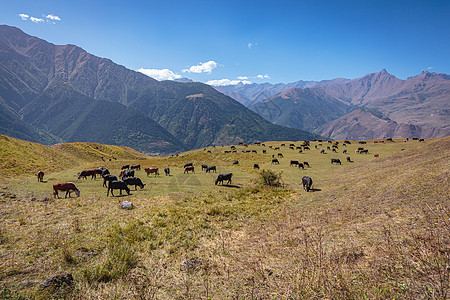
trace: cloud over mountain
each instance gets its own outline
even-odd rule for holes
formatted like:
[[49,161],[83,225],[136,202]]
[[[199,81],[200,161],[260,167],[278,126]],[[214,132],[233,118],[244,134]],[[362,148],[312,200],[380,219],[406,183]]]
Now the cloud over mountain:
[[160,81],[163,80],[171,80],[180,79],[182,76],[171,71],[172,70],[166,69],[147,69],[141,68],[136,71],[158,80]]
[[203,63],[199,63],[199,65],[194,65],[187,69],[184,69],[183,72],[196,73],[208,73],[210,74],[213,69],[214,69],[219,65],[214,61],[210,61]]

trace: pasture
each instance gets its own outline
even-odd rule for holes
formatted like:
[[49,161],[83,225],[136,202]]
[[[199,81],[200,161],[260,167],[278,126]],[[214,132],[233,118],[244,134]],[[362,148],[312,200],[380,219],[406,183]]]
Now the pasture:
[[[38,182],[33,172],[21,166],[20,153],[16,150],[15,174],[0,181],[1,228],[0,233],[0,288],[2,297],[46,299],[50,298],[107,299],[213,299],[234,298],[238,299],[359,298],[409,298],[424,297],[444,299],[449,296],[450,240],[448,175],[450,143],[449,137],[421,142],[396,139],[392,142],[359,144],[355,140],[345,147],[340,140],[337,153],[332,153],[330,143],[311,142],[310,149],[302,152],[288,148],[291,143],[298,146],[303,142],[267,142],[263,145],[235,145],[236,153],[224,153],[231,150],[230,146],[218,146],[195,150],[170,157],[145,157],[135,152],[130,160],[125,152],[110,160],[92,150],[86,151],[81,145],[59,155],[72,158],[72,166],[47,168],[43,182]],[[84,169],[106,167],[116,176],[124,164],[140,164],[142,168],[135,173],[146,185],[143,190],[131,188],[131,194],[118,197],[106,196],[107,189],[102,187],[103,179],[77,179],[76,174]],[[52,199],[52,183],[73,181],[81,192],[80,198]],[[42,289],[39,284],[47,278],[61,273],[71,273],[75,280],[73,285]],[[260,173],[264,169],[280,174],[284,187],[272,188],[258,184]],[[233,173],[232,184],[214,186],[217,174]],[[313,192],[306,193],[300,185],[303,175],[313,178]],[[310,163],[310,168],[300,169],[289,164],[291,160]],[[202,164],[217,166],[217,173],[206,173],[200,169]],[[144,168],[158,166],[160,176],[146,175]],[[133,210],[121,210],[120,203],[126,199],[134,204]],[[184,164],[194,162],[195,173],[184,174]],[[359,146],[368,149],[368,154],[354,153]],[[277,165],[271,164],[273,154],[281,162]],[[339,159],[343,165],[331,164],[331,158]],[[164,167],[170,167],[171,176],[164,175]],[[261,170],[252,169],[256,162]],[[347,162],[346,156],[351,156],[352,163]],[[3,173],[8,165],[3,162]]]

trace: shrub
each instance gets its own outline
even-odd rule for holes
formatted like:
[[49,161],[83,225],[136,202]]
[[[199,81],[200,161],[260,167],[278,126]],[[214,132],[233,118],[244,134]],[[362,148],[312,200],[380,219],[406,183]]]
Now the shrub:
[[278,173],[275,172],[270,170],[262,170],[259,176],[258,180],[260,185],[272,187],[279,187],[283,186],[281,176],[282,176],[282,172]]

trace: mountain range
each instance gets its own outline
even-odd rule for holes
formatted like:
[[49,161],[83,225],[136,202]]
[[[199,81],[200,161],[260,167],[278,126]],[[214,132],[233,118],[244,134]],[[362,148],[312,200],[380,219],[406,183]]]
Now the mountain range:
[[27,34],[17,28],[1,24],[0,29],[0,110],[2,114],[0,118],[0,133],[32,141],[48,144],[59,142],[81,141],[130,146],[145,153],[171,153],[213,145],[270,140],[298,140],[319,138],[319,136],[302,130],[275,125],[261,117],[238,102],[205,84],[193,82],[158,81],[138,72],[130,70],[107,59],[95,56],[74,45],[55,45]]
[[[332,138],[352,139],[365,138],[370,139],[388,137],[412,137],[416,136],[427,138],[446,136],[450,134],[450,76],[442,73],[424,72],[416,76],[403,80],[396,78],[384,69],[379,72],[369,74],[353,80],[341,78],[316,82],[307,82],[308,86],[301,88],[284,85],[285,89],[262,100],[256,97],[251,97],[242,102],[251,109],[267,119],[277,124],[314,132]],[[238,87],[216,87],[219,91],[228,90],[227,94],[239,101],[250,95],[272,94],[274,85],[261,84],[246,85],[242,84]],[[351,114],[354,110],[360,108],[366,108],[357,112]],[[232,93],[239,93],[238,97]],[[359,117],[352,117],[357,113]]]

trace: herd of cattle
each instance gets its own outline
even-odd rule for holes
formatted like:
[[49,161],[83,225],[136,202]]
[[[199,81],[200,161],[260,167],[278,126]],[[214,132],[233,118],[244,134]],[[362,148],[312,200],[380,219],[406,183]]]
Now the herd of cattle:
[[[99,174],[103,179],[103,187],[108,187],[107,196],[113,195],[114,190],[119,190],[122,196],[122,190],[130,194],[129,186],[134,186],[136,191],[139,186],[142,190],[145,185],[140,178],[135,177],[135,170],[141,170],[141,165],[123,165],[118,176],[112,175],[106,167],[100,167],[96,169],[84,170],[77,174],[78,179],[86,179],[89,177],[94,180]],[[73,182],[53,183],[54,196],[59,198],[58,191],[66,192],[65,197],[73,192],[80,197],[80,192]],[[219,174],[214,184],[231,184],[232,173]],[[299,150],[299,153],[310,150],[310,141],[304,141],[299,147],[294,144],[290,144],[288,149],[295,150]],[[302,184],[305,191],[309,192],[312,188],[312,179],[305,175],[302,179]],[[305,167],[310,168],[310,164],[306,161],[291,160],[289,165],[304,169]],[[327,150],[337,153],[340,143],[338,142],[326,141],[331,145],[327,146]],[[159,175],[159,167],[151,167],[143,169],[148,176],[153,173],[155,177]],[[184,165],[184,174],[195,173],[195,168],[192,162]],[[209,166],[202,164],[200,168],[208,173],[217,171],[216,166]],[[280,164],[279,158],[283,157],[283,153],[278,153],[276,159],[274,153],[272,156],[272,164]],[[361,154],[368,154],[369,150],[359,146],[354,152]],[[43,181],[44,171],[39,171],[36,175],[39,181]],[[336,164],[341,165],[341,160],[337,158],[331,158],[331,164]],[[236,146],[231,146],[231,150],[223,151],[226,153],[237,152]],[[170,176],[170,169],[165,166],[164,172],[166,176]],[[314,147],[318,149],[323,146],[323,141],[318,140],[318,144]],[[267,146],[276,151],[287,144],[281,144],[280,147]],[[342,144],[343,148],[352,143],[349,141],[344,141]],[[241,150],[245,153],[250,152],[257,153],[257,150]],[[259,164],[253,164],[253,169],[260,169]],[[349,156],[346,157],[347,162],[353,162]],[[384,143],[384,139],[379,141],[374,141],[374,143]],[[320,154],[326,154],[325,149],[321,149]],[[239,161],[235,160],[232,165],[238,165]],[[374,154],[374,158],[379,158],[379,154]],[[366,141],[360,141],[359,144],[366,144]],[[267,153],[266,148],[261,152]],[[347,153],[346,148],[341,152]],[[239,144],[248,147],[246,144],[241,143]],[[265,147],[265,144],[255,143],[261,145]],[[387,139],[387,141],[392,141],[392,139]],[[420,139],[421,142],[425,140]]]

